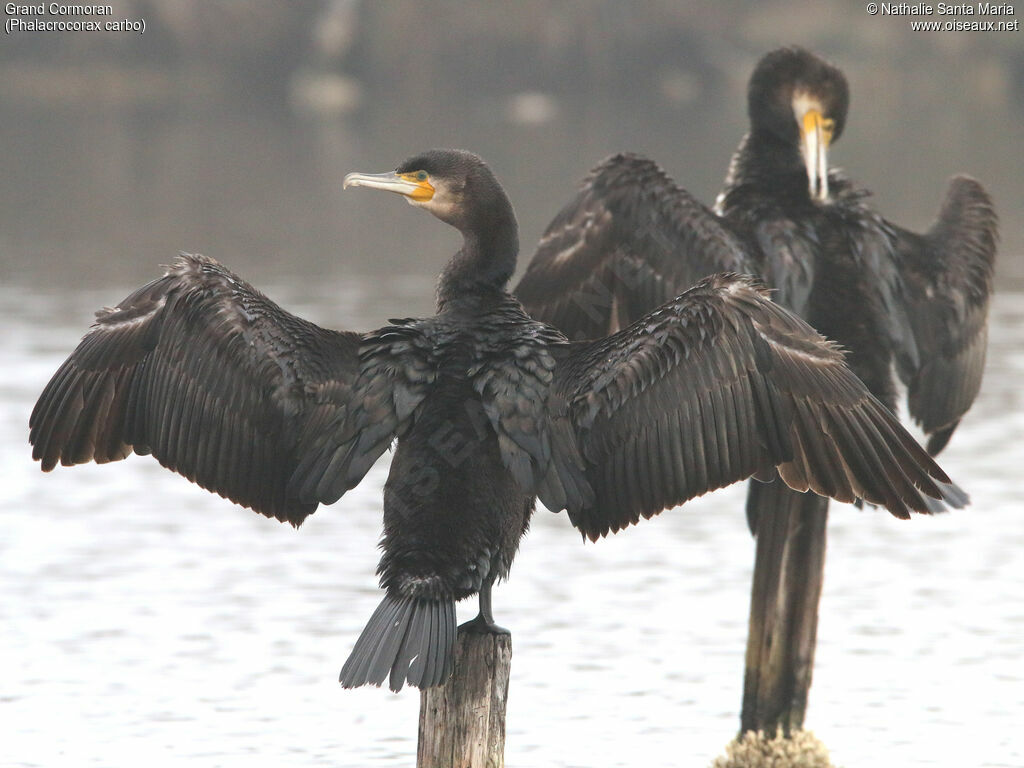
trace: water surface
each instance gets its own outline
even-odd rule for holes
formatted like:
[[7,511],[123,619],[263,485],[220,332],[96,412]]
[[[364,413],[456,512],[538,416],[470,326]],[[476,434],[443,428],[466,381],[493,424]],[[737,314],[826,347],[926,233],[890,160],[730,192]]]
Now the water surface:
[[[336,673],[380,597],[374,578],[386,457],[336,506],[321,509],[297,532],[201,491],[147,458],[40,473],[29,459],[25,425],[36,394],[82,333],[92,308],[118,300],[124,292],[88,291],[69,296],[2,288],[0,310],[7,331],[0,340],[0,514],[5,532],[0,549],[0,656],[5,670],[0,715],[5,725],[5,765],[42,767],[160,765],[409,766],[414,761],[418,703],[416,691],[340,690]],[[832,515],[815,676],[807,721],[841,765],[934,766],[1012,766],[1024,763],[1019,725],[1024,709],[1024,531],[1017,485],[1023,461],[1024,295],[1004,293],[996,301],[990,361],[981,397],[943,458],[943,465],[974,497],[971,509],[931,519],[897,520],[884,513],[839,506]],[[584,545],[563,516],[539,510],[507,583],[495,590],[496,618],[513,630],[514,652],[508,712],[507,764],[561,766],[706,765],[736,733],[753,544],[744,529],[741,489],[734,487],[669,512],[610,540]],[[322,321],[338,314],[336,297],[315,295],[289,307]],[[266,288],[283,301],[296,291],[285,284]],[[460,621],[473,617],[473,604],[460,605]]]

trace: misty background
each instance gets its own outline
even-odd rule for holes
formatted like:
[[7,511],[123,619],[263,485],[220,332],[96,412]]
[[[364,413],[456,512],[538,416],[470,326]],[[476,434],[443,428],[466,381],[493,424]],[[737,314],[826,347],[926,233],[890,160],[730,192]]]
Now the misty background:
[[800,43],[837,63],[851,81],[849,124],[830,157],[873,193],[877,207],[895,222],[916,229],[931,224],[949,176],[962,171],[980,179],[993,196],[1003,223],[997,286],[1019,286],[1024,278],[1022,216],[1024,193],[1024,37],[1019,33],[914,33],[907,17],[868,16],[861,3],[648,2],[525,0],[507,3],[329,0],[299,3],[120,0],[112,18],[146,19],[146,33],[14,33],[0,44],[0,138],[4,150],[0,187],[0,273],[5,283],[46,290],[133,285],[150,277],[179,250],[202,252],[224,262],[258,286],[283,282],[327,290],[366,281],[394,312],[430,313],[433,297],[417,288],[390,299],[395,282],[430,282],[455,246],[456,233],[379,196],[341,192],[341,179],[348,171],[383,171],[428,146],[455,146],[475,150],[490,163],[510,194],[521,224],[522,269],[542,231],[588,170],[612,152],[631,150],[653,157],[682,185],[709,204],[715,199],[732,152],[746,128],[745,82],[759,56],[778,45]]

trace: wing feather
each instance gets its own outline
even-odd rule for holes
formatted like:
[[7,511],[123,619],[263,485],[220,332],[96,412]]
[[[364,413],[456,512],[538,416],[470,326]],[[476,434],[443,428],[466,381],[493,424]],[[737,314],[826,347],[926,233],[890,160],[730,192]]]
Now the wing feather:
[[862,499],[885,506],[897,517],[930,510],[926,495],[955,503],[940,486],[950,480],[846,367],[841,352],[794,315],[770,301],[761,285],[748,276],[720,275],[708,279],[621,332],[598,341],[572,343],[556,367],[553,389],[571,405],[564,418],[571,422],[584,462],[584,475],[594,491],[590,502],[569,495],[566,504],[572,523],[594,539],[704,493],[754,475],[768,478],[776,467],[789,486],[799,491],[812,490],[847,501]]
[[162,277],[137,290],[116,307],[98,312],[96,324],[45,387],[29,420],[33,455],[47,472],[57,464],[117,461],[132,453],[153,453],[160,463],[212,491],[259,512],[297,525],[317,507],[317,500],[298,501],[285,491],[291,474],[303,454],[308,415],[326,409],[337,415],[345,411],[358,370],[358,335],[329,331],[289,314],[212,259],[183,253]]
[[578,194],[550,222],[515,292],[530,316],[553,325],[572,339],[599,338],[632,322],[694,284],[700,278],[722,271],[750,272],[746,246],[709,209],[676,184],[654,162],[635,154],[617,154],[600,163],[581,183]]
[[936,222],[923,236],[897,227],[897,261],[904,288],[906,310],[917,351],[917,359],[904,347],[897,356],[899,375],[908,388],[909,414],[930,437],[927,450],[935,456],[946,444],[959,421],[972,404],[980,388],[987,344],[987,318],[998,238],[998,221],[992,200],[980,183],[966,176],[955,176],[950,182]]

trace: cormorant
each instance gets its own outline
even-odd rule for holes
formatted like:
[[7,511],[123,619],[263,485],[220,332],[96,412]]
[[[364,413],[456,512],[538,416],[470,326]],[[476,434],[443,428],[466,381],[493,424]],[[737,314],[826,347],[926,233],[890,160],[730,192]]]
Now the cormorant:
[[[674,183],[656,164],[638,155],[620,154],[603,161],[582,183],[579,193],[553,219],[515,293],[532,317],[551,323],[572,338],[594,338],[625,325],[707,275],[725,270],[756,275],[775,291],[772,296],[846,351],[850,367],[890,410],[896,406],[893,364],[907,387],[909,414],[928,434],[928,450],[935,456],[945,445],[980,388],[986,345],[987,314],[997,239],[997,221],[991,199],[979,183],[963,175],[952,178],[935,225],[921,236],[888,222],[866,204],[867,192],[856,188],[840,171],[827,168],[827,149],[844,131],[849,91],[842,71],[801,48],[783,48],[763,56],[750,79],[748,93],[750,128],[733,157],[716,214]],[[771,492],[761,483],[752,483],[748,512],[753,529],[760,504],[754,497]]]
[[479,592],[480,615],[464,629],[499,633],[491,615],[491,585],[506,576],[538,497],[551,510],[567,509],[573,525],[593,539],[699,495],[755,474],[780,473],[789,485],[845,499],[865,498],[902,517],[927,510],[926,497],[943,497],[948,477],[846,367],[838,350],[795,316],[771,301],[757,280],[730,274],[711,276],[615,335],[595,341],[570,343],[556,329],[532,319],[506,289],[517,258],[517,221],[503,189],[481,159],[464,151],[432,150],[405,161],[393,173],[347,175],[345,184],[393,191],[461,231],[464,243],[440,274],[435,317],[392,321],[384,328],[362,334],[324,329],[288,313],[211,258],[184,254],[160,277],[96,316],[98,321],[44,389],[29,420],[34,456],[44,468],[151,453],[165,466],[242,505],[297,526],[322,503],[331,504],[357,483],[397,436],[397,444],[384,492],[384,533],[379,573],[386,593],[340,673],[345,687],[369,683],[426,687],[442,683],[451,671],[456,601]]

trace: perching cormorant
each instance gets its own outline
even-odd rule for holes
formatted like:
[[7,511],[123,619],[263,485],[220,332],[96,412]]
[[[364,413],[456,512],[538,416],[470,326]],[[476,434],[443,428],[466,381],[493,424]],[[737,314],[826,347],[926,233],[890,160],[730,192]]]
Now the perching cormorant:
[[882,504],[898,517],[927,511],[926,497],[942,497],[948,478],[847,368],[835,347],[773,301],[753,278],[714,275],[607,339],[570,343],[553,328],[530,318],[506,288],[517,257],[517,222],[506,194],[482,160],[464,151],[433,150],[409,159],[391,174],[349,174],[344,184],[394,191],[462,232],[463,245],[440,274],[435,317],[401,320],[365,334],[326,330],[286,312],[211,258],[183,254],[164,274],[112,308],[99,311],[97,323],[47,385],[31,415],[31,442],[43,468],[151,453],[165,466],[246,507],[297,526],[322,503],[331,503],[357,484],[396,436],[398,440],[384,492],[384,534],[379,572],[386,594],[340,673],[343,685],[377,684],[431,686],[443,682],[451,670],[456,601],[479,592],[480,613],[467,629],[500,633],[491,616],[490,585],[507,574],[538,497],[551,510],[567,509],[573,525],[593,539],[739,479],[778,471],[791,487]]
[[[773,298],[806,319],[820,333],[844,347],[850,367],[890,410],[896,406],[893,364],[908,388],[909,413],[929,437],[928,449],[934,456],[942,449],[979,390],[985,354],[987,317],[997,239],[997,219],[989,196],[978,182],[963,175],[952,178],[936,223],[921,236],[886,221],[865,203],[867,193],[854,187],[842,173],[827,166],[826,150],[842,134],[848,106],[848,86],[841,71],[801,48],[784,48],[763,56],[750,79],[748,94],[750,129],[734,155],[716,215],[673,181],[652,161],[623,153],[604,161],[583,181],[579,194],[553,219],[515,293],[531,316],[553,324],[572,338],[593,338],[627,324],[706,275],[726,270],[756,275],[774,290]],[[763,484],[753,483],[748,511],[755,527],[758,503],[752,497],[769,491]]]

